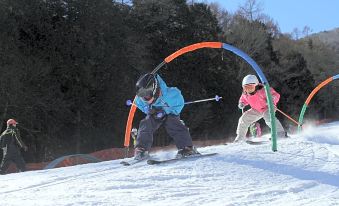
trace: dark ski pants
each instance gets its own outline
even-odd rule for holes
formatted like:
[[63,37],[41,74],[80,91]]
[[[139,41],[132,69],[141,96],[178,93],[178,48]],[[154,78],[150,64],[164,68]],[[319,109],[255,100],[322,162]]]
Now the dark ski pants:
[[4,154],[1,164],[0,169],[0,174],[6,174],[6,170],[7,170],[11,162],[14,162],[12,163],[16,164],[17,168],[22,172],[26,171],[26,169],[25,162],[23,158],[20,154]]
[[156,119],[152,116],[148,115],[140,122],[139,127],[136,144],[135,148],[136,147],[141,147],[147,150],[151,148],[153,141],[153,135],[156,130],[162,125],[164,126],[166,130],[169,135],[174,141],[178,149],[181,149],[187,146],[193,146],[191,137],[188,129],[183,123],[180,119],[180,115],[175,115],[169,114],[171,115],[166,115],[166,117],[162,119]]

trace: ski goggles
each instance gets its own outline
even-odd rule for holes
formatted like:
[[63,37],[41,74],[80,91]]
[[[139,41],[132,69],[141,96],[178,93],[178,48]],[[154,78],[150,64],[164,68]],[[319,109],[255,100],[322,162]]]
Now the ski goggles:
[[140,88],[137,93],[137,96],[141,98],[144,101],[148,101],[152,99],[153,97],[153,88]]

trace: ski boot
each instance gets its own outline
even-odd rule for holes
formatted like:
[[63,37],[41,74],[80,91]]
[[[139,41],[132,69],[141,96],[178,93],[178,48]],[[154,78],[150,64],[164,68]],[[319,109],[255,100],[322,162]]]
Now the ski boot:
[[146,149],[141,147],[137,147],[136,149],[135,147],[134,154],[134,158],[135,160],[139,160],[148,159],[149,157],[149,153]]
[[176,155],[176,158],[179,158],[177,159],[187,157],[194,155],[200,155],[200,154],[194,146],[188,146],[182,149],[179,149]]

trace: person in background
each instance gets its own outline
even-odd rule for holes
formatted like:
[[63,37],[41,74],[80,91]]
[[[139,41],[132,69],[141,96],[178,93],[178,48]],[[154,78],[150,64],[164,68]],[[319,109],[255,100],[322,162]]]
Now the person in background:
[[[258,78],[254,75],[248,75],[244,77],[242,82],[243,92],[239,100],[239,104],[238,105],[239,109],[243,110],[245,106],[249,105],[252,108],[246,111],[245,111],[239,119],[236,133],[238,134],[233,142],[237,142],[245,140],[248,129],[251,124],[263,118],[264,118],[266,124],[271,128],[270,116],[266,100],[266,95],[265,90],[263,85],[259,83]],[[275,118],[276,124],[277,133],[278,137],[286,137],[286,133],[279,120]],[[276,92],[273,88],[270,88],[273,100],[274,105],[276,106],[280,98],[280,94]]]
[[137,129],[136,128],[132,128],[131,132],[131,136],[133,140],[133,145],[136,145],[137,131]]
[[18,123],[13,119],[9,119],[7,122],[7,127],[5,131],[1,134],[0,139],[0,145],[3,151],[3,156],[2,161],[0,167],[0,174],[6,174],[6,171],[9,166],[11,162],[15,163],[20,172],[24,172],[26,170],[25,163],[20,151],[21,148],[27,151],[27,147],[22,140],[20,134],[19,129],[16,127]]
[[135,149],[135,159],[145,159],[149,157],[149,151],[153,142],[153,134],[160,126],[164,126],[167,132],[173,139],[178,149],[176,157],[178,158],[192,155],[199,154],[195,147],[193,147],[192,139],[190,135],[189,130],[181,120],[180,118],[180,114],[184,106],[184,99],[179,89],[175,87],[168,87],[161,77],[155,74],[147,73],[140,77],[136,84],[136,96],[135,104],[142,112],[146,114],[145,118],[141,120],[137,134]]
[[256,123],[252,123],[250,126],[250,132],[251,136],[257,138],[255,137],[260,137],[262,134],[261,127],[259,122],[254,122]]

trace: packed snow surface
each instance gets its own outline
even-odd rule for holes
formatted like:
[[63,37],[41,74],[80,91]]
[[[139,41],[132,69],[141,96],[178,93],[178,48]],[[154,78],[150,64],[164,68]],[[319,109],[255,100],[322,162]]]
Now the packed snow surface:
[[[217,152],[219,155],[192,160],[187,160],[159,165],[148,165],[144,162],[127,167],[118,163],[122,160],[108,161],[70,167],[11,174],[0,176],[0,205],[95,205],[160,205],[253,205],[309,205],[320,206],[339,205],[339,121],[318,127],[309,128],[301,134],[291,135],[291,138],[278,140],[278,152],[272,152],[270,143],[258,145],[251,145],[244,143],[213,146],[198,148],[201,153]],[[176,151],[164,151],[151,154],[154,158],[163,159],[174,156]]]

